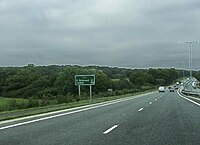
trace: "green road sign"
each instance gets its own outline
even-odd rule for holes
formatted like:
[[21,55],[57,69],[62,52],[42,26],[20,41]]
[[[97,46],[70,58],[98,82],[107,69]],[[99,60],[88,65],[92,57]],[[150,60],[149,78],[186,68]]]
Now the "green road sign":
[[75,78],[75,85],[95,85],[95,75],[76,75]]

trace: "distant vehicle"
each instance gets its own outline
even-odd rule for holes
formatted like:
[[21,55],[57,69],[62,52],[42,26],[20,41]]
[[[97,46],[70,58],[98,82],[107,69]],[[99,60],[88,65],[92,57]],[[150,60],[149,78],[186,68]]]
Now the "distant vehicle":
[[176,91],[172,88],[171,87],[170,92],[174,92]]
[[175,89],[178,90],[178,87],[176,85]]
[[159,92],[165,92],[165,88],[162,86],[161,85],[158,89]]
[[196,88],[196,83],[194,82],[193,81],[192,86],[195,90]]
[[176,85],[179,85],[179,82],[176,82]]
[[114,90],[112,89],[108,89],[108,92],[112,92]]
[[169,86],[168,89],[171,89],[173,87]]

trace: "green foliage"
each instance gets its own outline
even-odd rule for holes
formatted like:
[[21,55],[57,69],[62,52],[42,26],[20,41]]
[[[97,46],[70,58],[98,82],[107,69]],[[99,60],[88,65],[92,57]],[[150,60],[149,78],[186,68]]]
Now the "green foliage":
[[0,111],[12,110],[17,109],[24,109],[29,107],[28,104],[28,100],[24,99],[18,99],[14,98],[16,99],[6,98],[2,98],[1,96],[0,100],[1,104],[0,102]]
[[112,84],[111,86],[112,82],[110,78],[108,78],[108,77],[105,73],[101,72],[97,72],[95,75],[96,81],[96,83],[94,87],[93,88],[95,89],[93,89],[95,93],[101,92],[105,92],[106,91],[110,88],[111,88]]
[[197,72],[192,72],[194,77],[200,82],[200,71],[195,71]]
[[[8,110],[44,106],[51,104],[70,103],[68,102],[78,101],[89,98],[89,86],[81,86],[81,97],[77,97],[78,93],[78,87],[74,83],[75,75],[86,74],[95,74],[96,78],[96,83],[93,87],[93,95],[99,96],[103,95],[104,96],[121,95],[127,93],[131,93],[141,91],[146,87],[146,88],[158,85],[167,85],[171,83],[175,80],[181,77],[181,71],[174,69],[132,69],[118,68],[116,67],[112,68],[108,67],[90,66],[83,67],[79,66],[72,66],[68,65],[64,66],[58,66],[54,65],[48,66],[39,66],[30,65],[23,67],[0,67],[0,96],[11,98],[21,98],[28,99],[29,101],[18,103],[17,101],[13,100],[8,103],[7,107],[1,110],[7,109]],[[112,92],[108,92],[108,89],[112,89]]]
[[143,86],[144,84],[161,85],[168,85],[170,84],[177,79],[181,77],[181,72],[175,69],[150,69],[146,70],[142,70],[144,71],[138,70],[134,71],[130,76],[130,80],[134,85],[138,85]]

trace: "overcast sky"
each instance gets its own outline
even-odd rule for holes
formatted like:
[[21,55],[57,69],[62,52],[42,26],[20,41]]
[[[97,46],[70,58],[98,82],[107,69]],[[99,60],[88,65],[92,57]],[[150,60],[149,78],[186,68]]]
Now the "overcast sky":
[[[60,64],[100,65],[139,68],[154,67],[181,67],[183,60],[188,68],[188,60],[189,46],[184,43],[179,44],[178,42],[193,41],[200,40],[200,0],[0,0],[0,66],[23,66],[29,63],[33,63],[37,65]],[[200,69],[200,44],[193,44],[193,68]]]

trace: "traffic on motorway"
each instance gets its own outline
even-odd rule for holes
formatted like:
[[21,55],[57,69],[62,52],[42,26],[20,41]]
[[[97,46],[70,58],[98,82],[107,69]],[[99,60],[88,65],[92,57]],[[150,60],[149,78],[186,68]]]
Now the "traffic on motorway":
[[200,48],[200,0],[80,0],[0,0],[0,145],[200,145]]
[[[9,121],[2,123],[0,121],[0,144],[19,144],[24,145],[31,144],[29,145],[39,144],[64,144],[71,145],[75,144],[79,145],[98,144],[113,144],[118,145],[127,144],[146,144],[150,145],[161,144],[174,144],[178,145],[199,144],[200,130],[199,123],[200,119],[199,115],[200,111],[200,104],[184,96],[181,92],[183,89],[184,83],[176,84],[168,87],[159,87],[159,91],[144,94],[108,102],[97,104],[75,109],[76,110],[67,110],[53,114],[41,116],[21,120]],[[185,84],[191,85],[191,83],[185,82]],[[174,90],[174,93],[170,93],[170,90]]]

